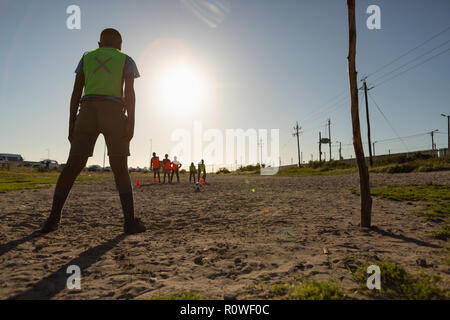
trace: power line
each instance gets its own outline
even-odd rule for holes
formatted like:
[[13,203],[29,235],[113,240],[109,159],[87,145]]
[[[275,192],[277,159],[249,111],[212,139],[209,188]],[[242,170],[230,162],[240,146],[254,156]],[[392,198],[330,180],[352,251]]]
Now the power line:
[[425,60],[420,63],[413,66],[391,77],[385,80],[380,83],[374,85],[373,87],[378,87],[383,84],[405,73],[422,65],[439,56],[449,51],[450,51],[450,48],[447,49]]
[[[424,132],[424,133],[417,134],[406,136],[405,136],[399,138],[405,139],[407,139],[422,136],[428,135],[428,132]],[[377,140],[377,143],[389,142],[392,141],[400,139],[398,138],[400,137],[395,137],[397,138],[391,138],[379,140]]]
[[[346,93],[346,90],[343,90],[342,92],[318,107],[312,112],[307,115],[302,117],[303,121],[307,120],[312,117],[316,117],[318,115],[322,113],[326,110],[334,106],[337,102],[334,100],[341,101],[342,99],[341,97],[340,99],[336,99],[342,96]],[[326,108],[322,110],[321,109],[326,106],[332,102],[334,101],[331,105]],[[347,96],[343,97],[343,98],[347,98]]]
[[374,99],[370,93],[369,92],[369,96],[372,100],[376,106],[378,110],[379,110],[383,117],[391,128],[395,134],[399,139],[402,143],[408,152],[409,152],[409,149],[404,141],[399,135],[395,129],[391,124],[387,117],[386,117],[381,109]]
[[425,56],[439,48],[449,43],[450,43],[450,39],[446,41],[428,51],[424,53],[402,65],[394,69],[389,72],[382,75],[374,80],[372,80],[372,82],[376,82],[381,79],[408,65],[413,62],[416,61],[424,56]]
[[367,77],[371,76],[377,73],[387,67],[391,65],[410,53],[414,51],[423,46],[432,40],[436,38],[440,35],[450,30],[450,26],[448,26],[448,27],[434,35],[430,38],[426,40],[417,46],[400,55],[400,56],[396,58],[390,62],[382,66],[373,72],[366,76]]
[[[350,99],[350,97],[344,97],[346,98],[342,100],[342,99],[331,106],[330,106],[329,110],[320,113],[321,115],[313,118],[310,122],[309,120],[310,123],[314,123],[318,120],[323,121],[322,116],[322,114],[323,114],[327,113],[328,115],[347,105],[345,103],[349,101]],[[303,133],[310,132],[317,129],[322,127],[323,125],[322,123],[321,125],[314,127],[314,128],[303,131]],[[358,93],[361,94],[361,92]]]

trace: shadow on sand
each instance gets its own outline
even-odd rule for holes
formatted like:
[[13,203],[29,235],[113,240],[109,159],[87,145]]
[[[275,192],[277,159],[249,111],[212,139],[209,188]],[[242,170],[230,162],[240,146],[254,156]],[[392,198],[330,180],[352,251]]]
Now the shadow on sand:
[[14,240],[13,240],[5,244],[0,245],[0,256],[12,250],[21,244],[30,241],[43,235],[43,234],[38,231],[36,231],[20,239]]
[[374,231],[384,236],[388,236],[397,239],[407,242],[414,243],[417,245],[422,246],[433,248],[442,248],[441,246],[437,245],[427,242],[413,238],[393,233],[390,231],[383,230],[375,226],[374,226],[369,229],[372,231]]
[[43,299],[50,299],[66,288],[67,278],[71,275],[66,273],[69,265],[75,265],[79,266],[82,272],[96,262],[107,252],[113,248],[127,236],[124,233],[95,247],[89,249],[83,252],[77,257],[59,268],[57,271],[42,279],[24,292],[11,297],[10,299],[22,299],[26,300]]

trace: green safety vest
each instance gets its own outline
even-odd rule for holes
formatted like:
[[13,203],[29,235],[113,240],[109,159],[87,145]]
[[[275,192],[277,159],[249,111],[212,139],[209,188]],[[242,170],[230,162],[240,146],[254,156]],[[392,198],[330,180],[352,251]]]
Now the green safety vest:
[[84,95],[104,95],[122,98],[123,78],[123,71],[126,59],[126,55],[119,50],[114,48],[98,48],[85,53],[83,57],[83,69],[85,80],[85,84]]
[[193,166],[190,166],[190,172],[195,172],[196,170],[195,165],[191,165]]
[[200,170],[201,172],[205,172],[205,164],[200,164],[199,167],[200,165]]

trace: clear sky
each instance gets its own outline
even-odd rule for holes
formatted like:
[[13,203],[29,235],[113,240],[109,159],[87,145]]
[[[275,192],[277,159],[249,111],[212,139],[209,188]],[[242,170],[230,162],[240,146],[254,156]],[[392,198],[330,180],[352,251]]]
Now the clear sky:
[[[85,51],[96,48],[100,32],[107,27],[117,28],[123,36],[123,51],[135,59],[142,76],[136,80],[136,130],[131,145],[130,166],[148,166],[151,138],[154,151],[162,155],[172,149],[171,134],[177,127],[192,130],[194,120],[200,120],[204,129],[280,129],[280,156],[283,164],[290,164],[298,155],[292,131],[297,120],[302,127],[301,144],[304,160],[318,159],[318,131],[324,132],[327,118],[331,118],[331,132],[333,143],[333,157],[337,158],[337,141],[342,141],[344,158],[353,155],[347,69],[348,38],[346,0],[176,0],[128,1],[98,0],[92,1],[0,0],[0,153],[19,153],[27,160],[40,160],[49,157],[64,164],[70,145],[67,139],[69,103],[77,63]],[[370,99],[372,134],[377,154],[431,148],[431,135],[410,136],[440,129],[434,138],[438,148],[447,147],[447,121],[439,114],[450,113],[450,50],[383,84],[390,76],[376,79],[391,70],[393,76],[450,47],[450,29],[367,79],[369,86],[375,85],[370,94],[388,119],[388,123]],[[450,26],[450,1],[446,0],[367,0],[357,0],[357,68],[360,76],[367,75]],[[164,89],[162,83],[181,59],[189,70],[187,80]],[[81,8],[81,30],[69,30],[66,26],[66,8],[73,3]],[[162,92],[169,90],[176,96],[183,97],[183,90],[197,81],[200,88],[185,105],[178,100],[167,102]],[[369,30],[366,26],[368,5],[378,5],[381,9],[381,30]],[[104,141],[101,135],[89,164],[102,164]],[[361,108],[361,122],[364,144],[366,140],[365,110]],[[382,141],[404,136],[403,143],[399,140]],[[412,60],[405,68],[394,69]],[[198,162],[201,155],[196,155],[192,161]],[[423,58],[413,59],[429,51]],[[365,106],[361,94],[360,105]]]

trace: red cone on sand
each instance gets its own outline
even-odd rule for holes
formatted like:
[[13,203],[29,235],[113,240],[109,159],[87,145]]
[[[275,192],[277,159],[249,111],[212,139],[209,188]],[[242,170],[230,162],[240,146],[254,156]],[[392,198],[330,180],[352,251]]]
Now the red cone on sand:
[[138,177],[136,184],[136,186],[140,186],[139,178]]
[[156,179],[155,177],[153,183],[155,184],[156,183]]

